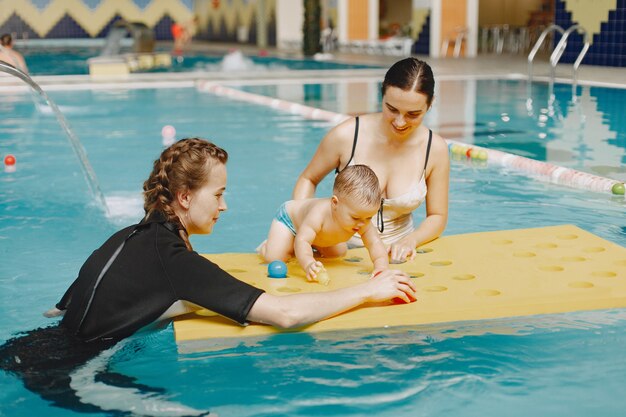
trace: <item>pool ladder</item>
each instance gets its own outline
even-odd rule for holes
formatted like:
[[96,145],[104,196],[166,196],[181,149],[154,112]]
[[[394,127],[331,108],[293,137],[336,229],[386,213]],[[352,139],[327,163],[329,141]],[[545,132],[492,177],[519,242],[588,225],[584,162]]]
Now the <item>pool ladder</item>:
[[532,109],[531,90],[530,92],[533,75],[533,61],[538,51],[542,45],[546,37],[553,31],[558,31],[562,35],[560,40],[554,49],[550,57],[550,63],[551,69],[549,83],[549,90],[550,104],[553,103],[555,98],[553,88],[555,77],[556,67],[563,53],[567,46],[567,41],[570,34],[575,31],[583,34],[584,45],[573,65],[572,86],[572,91],[573,101],[576,101],[577,71],[590,46],[589,37],[587,32],[581,25],[577,24],[571,26],[566,30],[557,24],[553,24],[544,29],[528,56],[528,89],[527,108]]

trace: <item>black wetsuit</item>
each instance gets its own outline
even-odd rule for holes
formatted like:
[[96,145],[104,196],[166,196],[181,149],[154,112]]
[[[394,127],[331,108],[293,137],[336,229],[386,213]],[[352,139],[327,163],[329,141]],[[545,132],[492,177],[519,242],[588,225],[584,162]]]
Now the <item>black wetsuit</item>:
[[[177,300],[190,301],[243,324],[252,306],[263,291],[236,279],[202,256],[187,249],[175,226],[158,215],[148,221],[123,229],[112,236],[85,261],[78,276],[57,305],[66,314],[59,325],[30,331],[8,341],[0,347],[0,368],[20,377],[27,388],[58,406],[82,412],[103,412],[96,407],[81,402],[69,385],[72,372],[105,349],[159,318]],[[125,376],[108,372],[95,377],[108,380],[117,385],[132,386],[143,391],[159,390],[151,387],[144,387]]]
[[[176,301],[183,300],[194,303],[243,324],[252,306],[263,291],[238,280],[199,254],[188,250],[173,224],[165,222],[160,215],[153,219],[124,229],[115,234],[90,256],[82,267],[77,278],[57,305],[60,310],[67,310],[61,324],[83,340],[108,339],[120,339],[155,321]],[[123,242],[124,246],[101,279],[94,293],[93,288],[106,265]]]

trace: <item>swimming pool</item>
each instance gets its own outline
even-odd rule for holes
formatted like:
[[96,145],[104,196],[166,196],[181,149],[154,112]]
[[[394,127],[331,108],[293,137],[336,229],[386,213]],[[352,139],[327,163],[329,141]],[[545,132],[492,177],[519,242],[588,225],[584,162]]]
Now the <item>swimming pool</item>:
[[[146,401],[167,400],[200,410],[210,409],[222,416],[304,415],[465,415],[585,415],[618,416],[626,406],[623,377],[626,372],[623,350],[626,345],[626,313],[622,310],[605,311],[411,328],[318,334],[285,334],[217,351],[178,355],[171,328],[129,339],[106,363],[109,371],[133,378],[146,387],[161,388]],[[250,252],[265,235],[277,205],[289,196],[295,179],[330,125],[267,108],[221,98],[189,88],[122,89],[50,92],[86,148],[110,207],[109,217],[93,203],[76,158],[52,115],[35,111],[29,94],[3,93],[0,114],[11,114],[0,121],[1,154],[14,153],[18,160],[15,174],[0,173],[0,299],[4,314],[0,322],[1,341],[16,333],[49,323],[40,313],[55,302],[75,276],[84,259],[113,231],[142,217],[140,186],[162,148],[160,130],[166,123],[176,126],[179,137],[197,135],[209,138],[229,150],[228,212],[221,217],[213,235],[191,240],[199,253]],[[516,173],[466,162],[452,162],[450,220],[446,234],[572,223],[621,245],[626,245],[623,198],[540,183]],[[23,387],[19,379],[0,372],[2,414],[65,416],[79,413],[53,407]],[[322,183],[320,196],[330,192],[330,182]],[[122,405],[122,398],[110,397],[109,406]]]
[[[531,90],[532,105],[528,104],[527,81],[502,79],[472,80],[438,82],[436,86],[434,107],[427,117],[428,124],[446,138],[510,153],[626,182],[626,120],[622,106],[626,99],[626,88],[613,88],[594,86],[579,86],[577,90],[577,102],[572,101],[572,87],[568,84],[555,84],[555,102],[550,105],[548,83],[534,83]],[[380,111],[380,84],[378,80],[357,82],[317,84],[274,84],[237,87],[245,91],[283,99],[339,113],[354,114]]]
[[[87,60],[100,54],[102,47],[64,47],[60,46],[55,48],[27,47],[19,48],[23,53],[31,74],[35,76],[46,75],[84,75],[89,74],[89,68]],[[264,72],[276,70],[329,70],[379,68],[373,65],[365,65],[345,63],[330,61],[317,61],[313,59],[294,59],[269,56],[258,56],[252,55],[247,57],[244,69]],[[192,71],[211,72],[221,71],[220,64],[224,56],[223,54],[206,54],[188,53],[181,57],[173,57],[171,68],[157,68],[149,72],[188,72]],[[170,53],[169,49],[157,48],[157,52]],[[126,48],[122,53],[131,52],[132,48]]]

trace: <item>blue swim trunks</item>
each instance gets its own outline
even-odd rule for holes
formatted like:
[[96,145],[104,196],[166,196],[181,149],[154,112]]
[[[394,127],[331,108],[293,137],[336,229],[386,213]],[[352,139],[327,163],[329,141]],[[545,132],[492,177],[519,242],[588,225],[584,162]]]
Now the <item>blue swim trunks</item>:
[[283,224],[291,231],[294,236],[296,235],[296,231],[292,221],[286,209],[286,202],[279,207],[279,208],[275,216],[276,220]]

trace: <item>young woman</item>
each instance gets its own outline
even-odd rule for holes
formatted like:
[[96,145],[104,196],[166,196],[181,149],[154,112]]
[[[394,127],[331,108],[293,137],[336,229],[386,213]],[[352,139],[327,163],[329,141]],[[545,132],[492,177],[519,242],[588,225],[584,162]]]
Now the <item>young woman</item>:
[[[448,213],[449,165],[448,149],[445,140],[422,124],[425,115],[432,106],[435,82],[431,68],[426,63],[415,58],[407,58],[397,62],[387,71],[382,87],[382,112],[360,116],[346,121],[329,131],[320,144],[313,158],[297,180],[293,193],[293,199],[309,198],[313,196],[318,183],[331,171],[339,172],[348,165],[363,164],[373,169],[380,181],[384,199],[382,214],[381,238],[387,246],[392,261],[400,262],[413,258],[417,247],[438,237],[445,229]],[[413,223],[412,214],[424,200],[426,204],[426,218],[416,227]],[[351,242],[354,246],[362,246],[358,239]],[[374,223],[381,220],[373,218]]]
[[[0,368],[22,378],[25,386],[57,406],[82,411],[103,411],[92,405],[85,404],[85,393],[78,393],[82,385],[72,381],[83,378],[81,367],[123,339],[149,324],[189,311],[182,302],[209,309],[242,324],[250,321],[269,324],[283,328],[296,327],[317,321],[367,302],[382,301],[398,297],[407,302],[415,299],[415,287],[407,275],[399,271],[385,270],[374,279],[355,286],[334,291],[274,296],[236,279],[216,265],[192,250],[188,237],[193,234],[210,234],[221,213],[227,209],[224,193],[227,183],[227,152],[204,139],[191,138],[181,140],[163,151],[143,187],[145,216],[140,223],[118,231],[87,259],[75,280],[55,308],[45,313],[48,317],[64,315],[59,325],[33,330],[8,341],[0,347]],[[130,388],[148,389],[116,375],[115,380],[122,378]]]
[[227,209],[224,193],[227,181],[227,152],[202,138],[183,139],[169,147],[154,164],[153,172],[144,184],[145,216],[143,222],[117,232],[87,259],[77,278],[57,305],[57,313],[65,312],[61,324],[83,340],[120,339],[155,321],[174,315],[181,310],[176,303],[185,302],[206,308],[242,324],[251,321],[287,328],[309,324],[366,302],[374,302],[399,297],[408,302],[414,296],[414,287],[407,275],[398,271],[383,272],[376,279],[352,288],[328,292],[274,296],[240,281],[192,250],[188,237],[193,234],[210,234],[222,211]]

